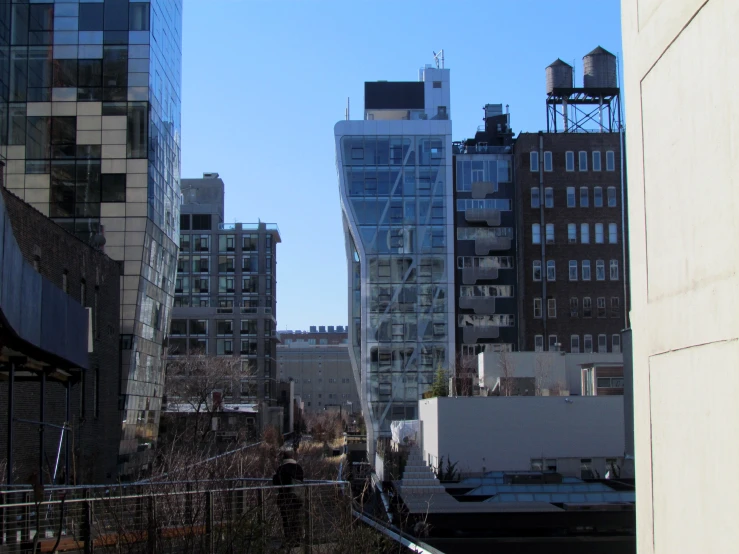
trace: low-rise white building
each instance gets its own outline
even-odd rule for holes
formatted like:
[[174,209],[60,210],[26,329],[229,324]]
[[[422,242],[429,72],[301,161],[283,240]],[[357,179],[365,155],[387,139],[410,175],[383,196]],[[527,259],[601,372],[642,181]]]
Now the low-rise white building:
[[546,395],[555,390],[552,395],[586,395],[583,379],[583,368],[601,367],[620,368],[622,376],[623,360],[623,353],[582,353],[548,352],[483,352],[478,355],[478,374],[480,386],[492,391],[500,380],[506,377],[518,379],[530,379],[535,390],[529,391],[529,395]]
[[431,466],[438,467],[441,460],[457,463],[457,469],[464,475],[479,475],[492,471],[552,470],[567,476],[584,477],[605,477],[606,472],[615,465],[617,474],[622,469],[625,448],[624,427],[624,397],[613,396],[591,397],[520,396],[500,397],[479,397],[439,397],[419,401],[419,417],[421,424],[421,445],[424,458]]

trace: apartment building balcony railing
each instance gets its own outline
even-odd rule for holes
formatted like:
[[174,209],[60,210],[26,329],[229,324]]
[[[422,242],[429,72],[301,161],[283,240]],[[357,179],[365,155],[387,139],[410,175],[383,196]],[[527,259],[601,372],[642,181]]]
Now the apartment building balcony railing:
[[476,343],[481,339],[495,339],[500,337],[500,327],[496,326],[469,326],[463,328],[463,342],[466,344],[472,344]]
[[483,296],[461,296],[459,299],[459,306],[463,309],[473,309],[475,314],[495,314],[495,297]]
[[475,284],[479,281],[490,280],[497,280],[499,276],[499,272],[498,268],[479,268],[471,267],[473,268],[465,267],[462,272],[462,281],[464,285],[471,285]]
[[507,237],[499,237],[496,236],[492,237],[483,237],[475,239],[475,255],[487,255],[493,251],[497,251],[510,250],[512,243],[512,239]]
[[[468,145],[460,142],[461,143],[453,143],[453,154],[511,154],[511,146],[502,146],[482,144],[472,144]],[[480,126],[477,131],[484,131],[486,127]]]
[[219,230],[231,230],[236,231],[240,230],[245,231],[250,231],[259,230],[261,225],[264,229],[269,230],[277,231],[279,234],[279,226],[275,223],[220,223],[219,226]]
[[501,222],[501,211],[493,208],[470,208],[464,211],[465,219],[468,223],[475,223],[484,222],[489,226],[500,226]]

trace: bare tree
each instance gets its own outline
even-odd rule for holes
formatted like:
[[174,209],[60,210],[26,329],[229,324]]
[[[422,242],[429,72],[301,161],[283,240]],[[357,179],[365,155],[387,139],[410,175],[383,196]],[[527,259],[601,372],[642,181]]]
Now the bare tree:
[[550,354],[543,353],[539,353],[535,355],[534,364],[535,386],[535,396],[541,396],[544,389],[549,388],[549,384],[552,362],[552,358]]
[[239,359],[230,357],[216,357],[197,354],[181,358],[169,358],[166,368],[165,390],[169,411],[182,414],[181,420],[185,423],[182,431],[186,440],[201,442],[208,440],[212,432],[213,416],[222,411],[224,397],[230,396],[234,388],[239,386],[240,379],[247,376],[241,374]]
[[475,384],[478,380],[478,373],[477,360],[474,355],[465,355],[460,353],[455,357],[454,370],[454,378],[453,382],[454,386],[453,394],[460,396],[473,396],[475,388]]
[[501,395],[506,396],[512,396],[515,387],[514,383],[515,367],[515,363],[510,352],[503,350],[498,353],[498,362],[500,373],[500,383]]

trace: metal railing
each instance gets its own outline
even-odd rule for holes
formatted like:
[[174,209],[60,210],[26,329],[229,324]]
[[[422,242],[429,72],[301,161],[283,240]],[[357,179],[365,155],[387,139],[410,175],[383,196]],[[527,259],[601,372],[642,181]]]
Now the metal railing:
[[315,545],[346,541],[345,529],[351,526],[351,503],[345,491],[349,484],[339,481],[318,481],[285,487],[270,486],[268,479],[234,479],[213,481],[191,481],[105,486],[0,491],[0,549],[15,552],[183,552],[193,553],[260,552],[282,546],[298,546],[310,553]]

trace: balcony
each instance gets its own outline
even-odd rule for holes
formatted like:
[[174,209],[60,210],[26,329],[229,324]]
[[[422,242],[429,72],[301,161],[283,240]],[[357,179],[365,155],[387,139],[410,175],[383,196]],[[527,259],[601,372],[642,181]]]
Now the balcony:
[[475,240],[475,255],[487,255],[492,251],[498,251],[509,250],[511,247],[512,239],[507,237],[483,237]]
[[464,268],[462,272],[462,281],[464,285],[471,285],[475,284],[479,281],[488,280],[498,280],[499,272],[497,268]]
[[499,338],[499,334],[500,328],[497,326],[491,326],[475,327],[472,326],[463,328],[463,342],[466,344],[472,344],[477,343],[478,340],[483,339],[495,339]]
[[500,210],[491,208],[470,208],[465,211],[465,220],[469,223],[485,222],[489,226],[500,226],[501,222],[501,214]]
[[471,194],[473,199],[484,199],[488,195],[494,193],[496,189],[495,184],[489,181],[479,181],[471,184]]
[[459,306],[463,309],[473,309],[475,314],[495,314],[495,297],[484,296],[461,296],[459,300]]

